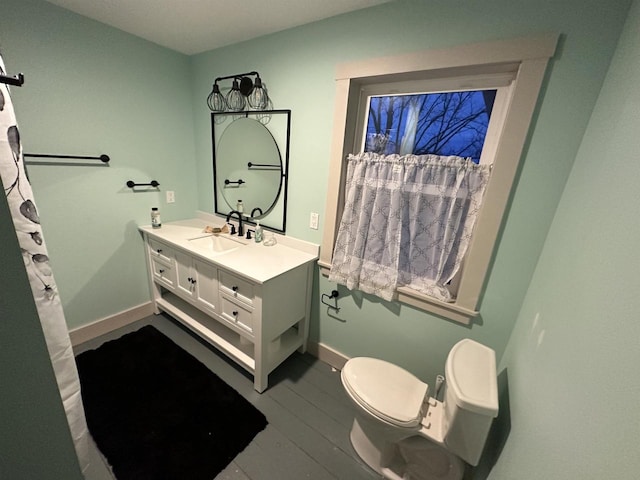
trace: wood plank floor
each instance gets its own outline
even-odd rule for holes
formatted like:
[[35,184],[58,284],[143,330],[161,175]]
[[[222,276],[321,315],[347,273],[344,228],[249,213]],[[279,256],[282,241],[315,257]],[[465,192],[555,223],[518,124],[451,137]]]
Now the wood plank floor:
[[[253,390],[253,379],[249,374],[167,316],[159,314],[78,346],[75,350],[76,354],[96,348],[103,343],[150,323],[204,364],[253,404],[266,416],[269,424],[229,466],[217,476],[215,480],[275,480],[324,479],[368,480],[381,478],[359,460],[350,444],[349,432],[353,418],[353,409],[341,385],[339,372],[310,355],[296,353],[269,375],[269,388],[262,395]],[[93,447],[91,467],[86,474],[86,480],[110,480],[114,478],[97,450]]]

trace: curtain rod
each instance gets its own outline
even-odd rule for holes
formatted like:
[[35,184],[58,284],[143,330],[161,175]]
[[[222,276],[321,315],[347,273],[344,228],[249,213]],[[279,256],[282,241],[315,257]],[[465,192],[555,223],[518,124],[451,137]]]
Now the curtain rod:
[[10,76],[0,75],[0,83],[2,83],[16,86],[21,87],[24,83],[24,75],[21,73],[17,74],[19,75],[14,76]]

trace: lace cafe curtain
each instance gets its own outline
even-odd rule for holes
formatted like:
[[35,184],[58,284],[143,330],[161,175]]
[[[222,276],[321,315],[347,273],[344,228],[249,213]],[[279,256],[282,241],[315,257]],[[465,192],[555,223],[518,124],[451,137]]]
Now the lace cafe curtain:
[[348,157],[344,208],[336,239],[329,280],[378,296],[386,300],[394,300],[397,287],[404,286],[440,300],[451,301],[452,296],[447,286],[459,270],[470,242],[490,173],[490,166],[474,164],[470,159],[454,156],[424,155],[382,155],[374,153],[362,153]]

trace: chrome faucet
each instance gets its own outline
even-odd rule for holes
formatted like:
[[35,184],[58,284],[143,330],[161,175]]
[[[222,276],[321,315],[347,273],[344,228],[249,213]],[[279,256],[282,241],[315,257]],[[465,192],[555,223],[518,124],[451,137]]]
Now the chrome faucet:
[[242,214],[235,210],[231,210],[233,211],[229,212],[226,218],[226,222],[228,223],[231,217],[235,214],[237,214],[238,220],[238,236],[243,236],[244,233],[243,228],[243,223]]

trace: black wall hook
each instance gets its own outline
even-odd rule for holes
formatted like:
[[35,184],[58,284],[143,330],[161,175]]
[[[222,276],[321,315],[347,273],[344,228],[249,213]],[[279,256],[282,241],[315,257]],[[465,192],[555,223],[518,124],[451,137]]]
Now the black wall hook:
[[[340,309],[337,305],[337,299],[339,295],[339,294],[338,290],[332,290],[330,295],[326,294],[322,294],[321,301],[322,303],[330,308],[335,310],[338,313]],[[330,304],[325,301],[325,297],[330,300],[333,299],[334,301],[334,305]]]

